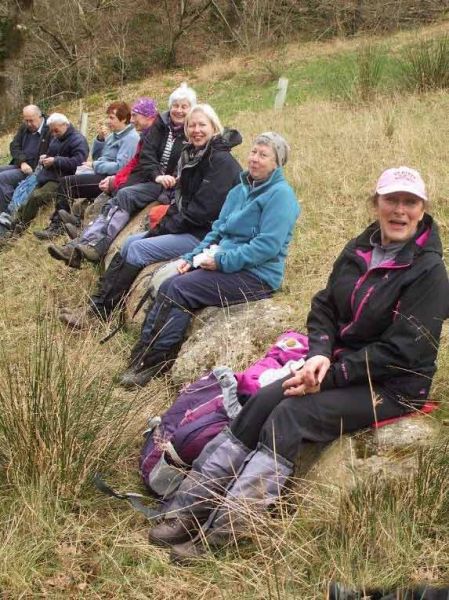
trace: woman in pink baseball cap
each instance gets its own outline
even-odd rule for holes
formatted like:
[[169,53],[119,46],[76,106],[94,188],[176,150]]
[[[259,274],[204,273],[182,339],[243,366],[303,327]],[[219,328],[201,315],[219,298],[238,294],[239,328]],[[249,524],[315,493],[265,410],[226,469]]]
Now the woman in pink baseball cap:
[[428,202],[425,186],[419,173],[407,167],[387,169],[379,178],[373,199],[376,220],[357,237],[348,242],[335,262],[326,287],[314,296],[308,318],[309,352],[304,367],[292,375],[266,386],[248,400],[230,427],[206,445],[172,500],[166,520],[150,530],[150,543],[172,546],[172,560],[182,562],[201,557],[207,547],[219,546],[251,532],[251,522],[259,524],[255,513],[275,502],[293,470],[294,463],[305,442],[327,443],[346,433],[370,426],[376,422],[400,416],[420,409],[428,397],[435,366],[442,325],[449,312],[449,285],[437,226],[426,210]]

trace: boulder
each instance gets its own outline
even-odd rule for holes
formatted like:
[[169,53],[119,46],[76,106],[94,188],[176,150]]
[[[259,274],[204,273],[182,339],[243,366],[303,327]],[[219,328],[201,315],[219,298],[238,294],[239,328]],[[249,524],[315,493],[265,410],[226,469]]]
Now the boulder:
[[304,482],[312,483],[311,489],[320,495],[338,496],[342,491],[350,491],[356,484],[374,477],[381,477],[398,479],[406,478],[415,473],[418,467],[418,449],[427,448],[435,445],[441,433],[441,424],[430,415],[414,415],[377,429],[372,429],[351,435],[346,435],[325,447],[322,445],[309,443],[305,445],[304,449],[297,461],[295,475]]
[[194,380],[201,374],[217,365],[227,365],[236,370],[244,369],[253,361],[262,355],[280,333],[289,328],[294,320],[292,308],[273,299],[268,299],[227,307],[209,307],[195,314],[189,338],[184,343],[171,371],[171,376],[175,384],[180,385]]

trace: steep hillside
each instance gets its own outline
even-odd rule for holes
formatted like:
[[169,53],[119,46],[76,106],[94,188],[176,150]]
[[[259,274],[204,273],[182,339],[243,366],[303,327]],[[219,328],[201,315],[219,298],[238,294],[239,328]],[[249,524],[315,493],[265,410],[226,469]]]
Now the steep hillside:
[[[0,587],[7,598],[27,597],[146,598],[319,598],[329,578],[365,585],[387,585],[411,581],[448,582],[449,555],[446,520],[438,520],[448,500],[447,457],[439,472],[442,493],[428,498],[435,511],[423,512],[421,500],[427,489],[405,484],[391,503],[378,492],[362,491],[364,504],[350,498],[340,509],[326,499],[308,505],[300,481],[295,494],[301,509],[274,522],[271,535],[261,535],[258,547],[226,552],[202,565],[185,571],[168,565],[166,552],[146,543],[147,524],[125,505],[100,497],[89,484],[93,470],[103,470],[118,487],[139,490],[136,463],[145,417],[166,407],[175,394],[167,377],[134,394],[114,386],[114,376],[124,367],[133,336],[124,329],[105,345],[98,344],[107,330],[104,325],[86,334],[69,333],[56,321],[58,307],[82,305],[100,272],[89,264],[75,272],[50,259],[43,244],[28,231],[20,240],[0,252],[0,290],[2,306],[0,317],[0,494]],[[211,103],[226,123],[241,130],[244,142],[236,153],[243,164],[253,136],[263,130],[276,129],[291,142],[292,156],[286,172],[302,203],[302,212],[289,258],[285,286],[276,301],[295,306],[294,327],[303,328],[311,296],[324,284],[333,260],[347,240],[371,220],[367,199],[381,170],[400,163],[420,168],[428,184],[433,214],[440,225],[446,253],[449,247],[447,141],[449,137],[449,96],[446,91],[411,92],[401,85],[398,63],[418,40],[437,37],[449,29],[445,24],[380,39],[373,38],[294,46],[211,64],[190,72],[175,72],[85,98],[83,105],[89,111],[91,132],[110,100],[120,97],[130,100],[143,93],[156,96],[162,108],[171,89],[185,78],[199,91],[200,98]],[[366,48],[377,48],[384,58],[382,74],[365,96],[360,85],[360,57]],[[432,396],[443,404],[439,419],[447,414],[449,352],[446,327]],[[291,79],[287,105],[281,113],[271,110],[277,77],[283,73]],[[78,104],[58,106],[76,120]],[[48,216],[43,213],[34,227],[39,228]],[[8,137],[1,138],[4,154]]]

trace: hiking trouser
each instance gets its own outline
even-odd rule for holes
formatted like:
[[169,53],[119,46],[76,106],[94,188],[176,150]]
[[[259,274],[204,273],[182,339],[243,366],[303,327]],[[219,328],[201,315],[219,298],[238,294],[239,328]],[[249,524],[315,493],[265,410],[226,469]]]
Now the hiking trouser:
[[146,237],[147,233],[141,233],[129,236],[125,241],[120,252],[123,258],[129,263],[142,268],[150,264],[161,261],[174,259],[179,257],[183,254],[192,251],[199,244],[200,240],[194,236],[188,233],[180,234],[169,234],[151,237]]
[[20,168],[14,165],[5,165],[0,167],[0,212],[5,212],[12,198],[15,189],[20,182],[26,178],[26,176],[20,169]]
[[255,275],[246,271],[242,271],[234,273],[225,273],[218,271],[207,271],[200,268],[181,275],[176,275],[166,280],[159,289],[158,295],[152,308],[148,313],[141,331],[141,343],[146,346],[151,345],[151,350],[146,354],[149,358],[152,351],[167,351],[181,343],[193,315],[191,311],[210,306],[224,306],[262,299],[271,296],[273,290]]
[[60,180],[56,195],[56,205],[54,213],[51,217],[51,221],[56,222],[60,221],[58,211],[61,210],[71,211],[72,201],[79,198],[93,199],[99,195],[100,191],[98,185],[105,176],[92,173],[83,173],[85,174],[73,175],[64,177]]
[[144,208],[151,202],[156,201],[164,189],[161,185],[151,182],[147,182],[121,188],[110,202],[111,206],[117,206],[131,215]]
[[403,415],[412,410],[410,405],[401,403],[397,397],[380,386],[375,386],[375,392],[381,399],[374,408],[369,385],[355,385],[344,388],[335,388],[312,394],[288,397],[284,396],[282,385],[287,377],[263,388],[248,400],[232,424],[231,431],[247,448],[254,449],[259,444],[268,447],[284,458],[293,462],[300,451],[303,441],[326,443],[335,440],[342,434],[352,432],[370,426],[375,422]]
[[79,243],[93,246],[101,256],[105,255],[110,245],[117,235],[126,225],[134,214],[140,209],[152,202],[156,201],[162,189],[161,185],[149,183],[126,187],[118,191],[117,195],[113,198],[103,207],[102,212],[81,234]]
[[36,216],[38,214],[39,208],[50,203],[54,197],[59,185],[57,181],[50,181],[39,187],[36,187],[30,195],[25,203],[19,207],[18,212],[19,218],[22,222],[27,223],[31,222]]

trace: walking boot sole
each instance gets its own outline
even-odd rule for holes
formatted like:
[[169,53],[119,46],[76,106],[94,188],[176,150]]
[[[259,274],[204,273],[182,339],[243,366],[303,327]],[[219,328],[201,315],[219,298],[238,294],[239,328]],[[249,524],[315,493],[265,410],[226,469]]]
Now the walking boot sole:
[[80,270],[82,257],[80,253],[77,248],[73,248],[73,250],[70,257],[69,257],[56,246],[51,244],[47,249],[51,257],[57,260],[63,261],[67,266]]

